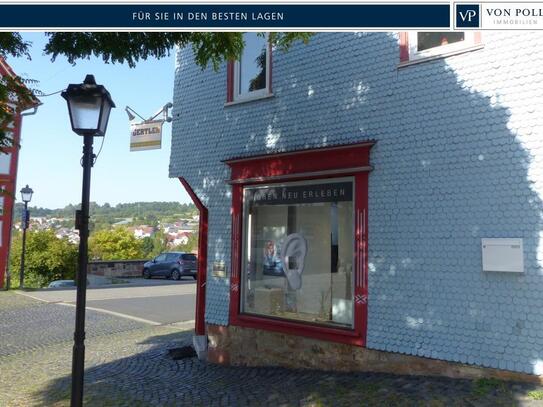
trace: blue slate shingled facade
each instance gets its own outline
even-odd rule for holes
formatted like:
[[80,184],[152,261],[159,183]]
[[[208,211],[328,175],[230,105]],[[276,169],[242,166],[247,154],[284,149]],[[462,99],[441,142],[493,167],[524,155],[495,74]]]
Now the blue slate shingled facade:
[[[223,181],[229,178],[228,168],[220,161],[231,157],[334,145],[373,139],[378,141],[371,153],[372,171],[369,184],[369,297],[368,348],[397,352],[529,373],[543,374],[543,250],[541,246],[543,174],[543,34],[523,32],[483,32],[483,49],[399,68],[398,35],[390,33],[319,33],[306,45],[297,45],[287,53],[273,51],[273,98],[226,107],[226,66],[215,72],[194,66],[190,49],[178,51],[170,177],[185,176],[209,210],[209,268],[215,260],[230,261],[230,187]],[[487,236],[524,238],[524,274],[484,273],[481,268],[481,239]],[[229,296],[227,279],[212,278],[208,269],[206,322],[227,325]]]

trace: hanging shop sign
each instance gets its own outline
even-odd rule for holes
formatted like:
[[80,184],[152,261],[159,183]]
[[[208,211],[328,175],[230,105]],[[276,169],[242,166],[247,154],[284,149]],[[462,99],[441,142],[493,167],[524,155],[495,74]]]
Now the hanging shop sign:
[[130,124],[130,151],[137,151],[157,149],[161,149],[162,131],[162,126],[164,122],[162,119],[158,121],[147,121],[140,123]]

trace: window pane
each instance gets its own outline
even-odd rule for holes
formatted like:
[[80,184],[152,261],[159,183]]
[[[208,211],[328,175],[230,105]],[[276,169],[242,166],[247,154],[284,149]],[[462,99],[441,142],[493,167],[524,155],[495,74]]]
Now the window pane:
[[262,187],[246,188],[244,195],[245,236],[244,253],[244,267],[242,277],[242,312],[307,322],[344,326],[352,326],[353,305],[352,299],[353,229],[353,184],[351,178],[331,181],[321,181],[310,183],[295,183]]
[[464,40],[464,32],[417,32],[417,50],[420,51],[440,46],[454,43],[459,42]]
[[257,35],[256,33],[247,33],[244,35],[245,45],[239,65],[240,69],[239,86],[239,93],[242,94],[266,88],[266,59],[267,39]]

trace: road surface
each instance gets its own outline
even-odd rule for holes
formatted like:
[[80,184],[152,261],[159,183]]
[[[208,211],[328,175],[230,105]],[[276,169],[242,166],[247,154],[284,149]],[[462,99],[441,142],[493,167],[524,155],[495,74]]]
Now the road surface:
[[[94,310],[107,312],[159,325],[193,321],[195,317],[196,285],[193,280],[185,280],[177,281],[158,279],[147,280],[137,279],[131,279],[131,284],[103,286],[87,289],[87,307]],[[69,289],[46,289],[28,292],[24,294],[48,303],[59,303],[71,305],[75,305],[76,299],[76,291],[73,287]]]

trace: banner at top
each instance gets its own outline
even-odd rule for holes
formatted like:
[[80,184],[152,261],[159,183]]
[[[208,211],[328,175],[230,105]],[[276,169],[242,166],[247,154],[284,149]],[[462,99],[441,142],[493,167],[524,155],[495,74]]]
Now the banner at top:
[[311,5],[289,4],[280,5],[224,4],[209,5],[131,4],[58,4],[14,4],[0,5],[0,29],[43,29],[54,30],[96,28],[105,29],[169,29],[173,30],[194,29],[278,29],[291,28],[314,29],[411,29],[423,28],[430,29],[447,29],[451,27],[450,3],[432,4],[318,4]]

